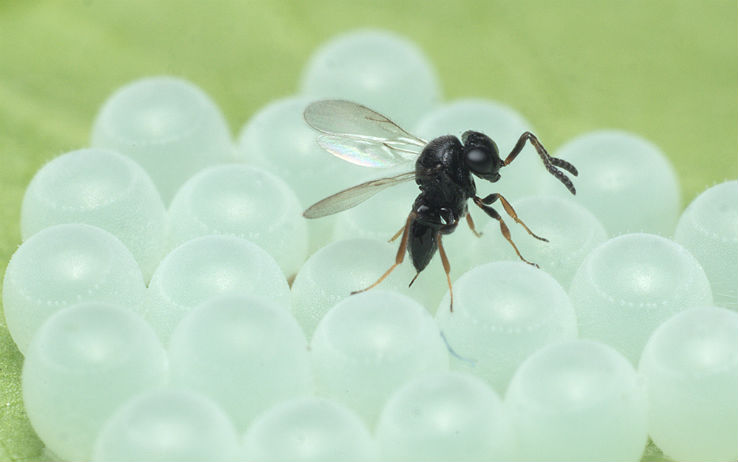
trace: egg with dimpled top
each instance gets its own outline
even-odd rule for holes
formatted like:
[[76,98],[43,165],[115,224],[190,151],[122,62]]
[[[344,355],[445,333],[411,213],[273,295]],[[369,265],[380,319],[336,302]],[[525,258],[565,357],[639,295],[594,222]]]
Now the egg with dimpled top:
[[[310,257],[301,268],[292,285],[292,311],[309,338],[322,318],[332,307],[355,291],[367,288],[376,281],[394,261],[397,250],[394,245],[374,239],[352,239],[337,241],[321,249]],[[379,288],[384,290],[405,291],[414,274],[409,264],[401,265],[384,280]]]
[[490,383],[497,392],[503,393],[511,377],[521,362],[531,354],[545,345],[575,338],[577,333],[575,315],[566,292],[553,277],[541,270],[521,262],[495,262],[476,267],[459,277],[454,286],[454,312],[449,311],[450,298],[448,293],[436,311],[436,320],[452,352],[451,359],[452,368],[477,375]]
[[595,248],[585,259],[572,280],[569,294],[577,315],[580,337],[603,342],[616,348],[634,363],[638,361],[644,345],[655,328],[675,313],[690,307],[711,304],[712,300],[710,285],[702,268],[694,257],[680,245],[660,236],[642,233],[635,233],[615,237]]
[[369,461],[376,460],[376,444],[364,422],[352,410],[332,401],[312,396],[283,401],[277,404],[257,417],[244,436],[244,456],[246,460],[261,461],[282,461],[286,460],[303,462],[342,461]]
[[233,424],[219,406],[209,399],[190,390],[167,387],[142,392],[121,405],[106,422],[96,440],[92,460],[97,461],[124,460],[171,461],[224,461],[235,460],[239,452],[238,436]]
[[387,460],[446,461],[450,460],[463,461],[510,460],[513,435],[500,397],[484,381],[472,375],[456,372],[438,372],[418,377],[399,387],[388,399],[382,411],[376,431],[382,457]]
[[649,402],[649,432],[653,440],[670,459],[689,461],[713,461],[736,460],[738,455],[738,369],[738,314],[727,309],[715,307],[698,307],[683,311],[670,318],[657,328],[646,344],[639,365],[639,370],[646,379]]
[[700,263],[710,281],[716,305],[738,310],[738,239],[738,181],[733,180],[716,185],[702,192],[687,208],[681,216],[675,232],[674,239],[690,251]]
[[294,193],[284,181],[269,172],[256,167],[236,164],[228,164],[207,168],[189,179],[175,195],[169,210],[170,246],[174,247],[192,238],[210,234],[232,235],[248,239],[263,248],[278,262],[286,277],[294,276],[307,255],[307,236],[306,221],[301,215],[302,209]]
[[63,460],[89,460],[95,439],[105,421],[117,408],[131,397],[145,390],[163,385],[167,379],[167,363],[165,351],[156,335],[145,321],[129,309],[104,303],[92,302],[71,306],[51,316],[41,327],[33,338],[26,355],[22,375],[23,399],[28,416],[35,431],[50,451]]
[[[366,169],[338,158],[323,150],[316,141],[318,133],[307,125],[303,116],[304,109],[316,98],[295,96],[272,102],[259,110],[243,127],[238,139],[237,158],[249,164],[264,168],[284,180],[295,193],[303,209],[334,193],[359,183],[367,173]],[[325,217],[318,220],[307,221],[310,242],[309,246],[310,254],[329,242],[336,217]]]
[[[555,155],[572,163],[578,170],[579,174],[575,181],[577,193],[573,199],[588,208],[601,222],[611,236],[632,232],[644,232],[670,236],[678,219],[680,208],[680,188],[676,172],[670,161],[658,147],[646,139],[628,132],[612,130],[601,130],[580,135],[558,149]],[[554,182],[546,182],[542,191],[567,197],[569,193]]]
[[505,404],[516,434],[518,460],[535,461],[541,460],[562,461],[640,461],[647,441],[647,401],[643,382],[627,359],[614,349],[601,343],[587,340],[573,340],[545,346],[526,359],[513,376],[505,398]]
[[107,99],[96,116],[92,130],[91,143],[93,147],[112,149],[130,157],[139,163],[150,174],[164,201],[167,205],[176,191],[184,181],[202,168],[233,158],[233,145],[228,126],[222,114],[211,98],[195,85],[183,79],[166,76],[159,76],[140,79],[127,84],[116,91]]
[[127,157],[110,150],[91,148],[72,151],[56,158],[42,167],[34,176],[25,193],[21,211],[21,230],[24,240],[39,231],[53,225],[67,223],[84,223],[100,227],[120,239],[132,253],[141,267],[147,281],[165,252],[166,210],[157,189],[148,175],[138,164]]
[[303,72],[301,83],[301,93],[315,98],[335,98],[357,102],[373,109],[389,117],[401,126],[410,127],[423,115],[439,103],[441,91],[436,72],[423,53],[415,44],[403,37],[385,30],[365,29],[340,35],[323,44],[311,57]]
[[372,426],[382,405],[392,391],[407,380],[427,372],[444,370],[448,368],[448,354],[437,326],[428,311],[412,299],[401,294],[376,289],[371,291],[346,298],[334,306],[323,318],[315,331],[311,343],[311,358],[317,394],[342,403],[352,408]]
[[55,313],[72,304],[87,301],[107,302],[121,305],[129,309],[137,309],[143,301],[146,288],[141,271],[133,256],[123,243],[110,233],[99,228],[85,224],[61,224],[44,229],[27,239],[12,256],[5,273],[3,285],[3,305],[5,317],[9,331],[20,351],[25,354],[31,338],[45,320]]
[[290,312],[273,301],[259,297],[243,295],[224,295],[207,299],[184,318],[176,328],[172,336],[169,349],[173,383],[199,391],[219,403],[234,421],[239,432],[244,430],[256,414],[276,403],[312,391],[312,380],[305,336]]
[[262,296],[288,309],[290,305],[289,286],[277,262],[263,249],[248,240],[232,236],[218,235],[209,235],[187,241],[170,252],[162,261],[151,279],[142,308],[143,315],[152,326],[165,344],[180,321],[200,303],[215,295],[236,294]]

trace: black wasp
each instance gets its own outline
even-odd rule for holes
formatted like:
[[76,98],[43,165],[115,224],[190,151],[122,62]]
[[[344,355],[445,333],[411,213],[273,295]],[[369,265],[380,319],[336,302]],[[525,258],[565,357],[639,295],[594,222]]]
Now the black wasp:
[[529,132],[523,133],[505,160],[501,160],[496,143],[483,133],[469,130],[462,134],[460,141],[456,136],[449,135],[438,137],[429,142],[410,134],[386,117],[359,104],[341,100],[326,100],[311,103],[304,112],[304,118],[310,126],[322,133],[317,142],[330,153],[349,162],[368,167],[392,167],[415,161],[414,169],[398,175],[369,181],[334,194],[309,207],[303,214],[306,218],[316,218],[333,214],[354,207],[384,189],[413,179],[418,184],[420,191],[403,226],[390,241],[402,236],[394,264],[373,284],[352,294],[369,290],[383,281],[403,260],[407,249],[417,272],[411,285],[438,249],[446,275],[451,297],[451,310],[453,310],[453,295],[450,277],[450,265],[442,243],[442,236],[453,232],[464,217],[473,233],[479,236],[467,206],[469,198],[489,216],[499,222],[502,234],[512,246],[521,260],[537,267],[522,256],[511,238],[509,229],[498,212],[490,205],[499,200],[506,213],[536,239],[549,242],[535,234],[520,220],[512,206],[502,195],[495,193],[482,198],[477,195],[473,175],[493,183],[500,179],[499,170],[512,162],[528,141],[534,146],[548,171],[566,186],[572,194],[576,193],[573,183],[559,168],[577,176],[576,168],[564,160],[551,157],[535,136]]

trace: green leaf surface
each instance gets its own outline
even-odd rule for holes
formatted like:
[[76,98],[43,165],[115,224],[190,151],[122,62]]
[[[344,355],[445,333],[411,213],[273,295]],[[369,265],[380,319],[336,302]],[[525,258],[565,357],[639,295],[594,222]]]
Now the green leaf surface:
[[[540,138],[553,150],[577,134],[600,128],[618,128],[638,133],[659,145],[674,163],[682,183],[684,205],[709,184],[738,177],[737,33],[738,29],[735,2],[694,0],[593,2],[589,0],[549,1],[477,1],[433,2],[414,0],[387,2],[294,1],[280,0],[202,2],[92,1],[28,1],[0,0],[0,262],[3,268],[20,242],[19,213],[23,192],[35,171],[45,162],[66,151],[86,146],[93,117],[106,96],[124,83],[143,76],[162,74],[179,75],[202,87],[222,107],[234,132],[259,108],[271,100],[295,93],[300,73],[312,50],[328,37],[359,27],[381,27],[406,35],[424,49],[439,71],[447,98],[486,97],[514,106],[533,123]],[[20,389],[21,357],[0,320],[0,460],[37,460],[43,458],[42,445],[34,434],[23,411]]]

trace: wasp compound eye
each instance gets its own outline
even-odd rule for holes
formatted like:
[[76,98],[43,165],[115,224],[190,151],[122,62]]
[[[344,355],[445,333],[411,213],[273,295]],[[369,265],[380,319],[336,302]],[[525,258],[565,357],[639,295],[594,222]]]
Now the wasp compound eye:
[[489,152],[478,148],[473,148],[466,153],[466,164],[474,173],[490,173],[494,167],[492,157]]

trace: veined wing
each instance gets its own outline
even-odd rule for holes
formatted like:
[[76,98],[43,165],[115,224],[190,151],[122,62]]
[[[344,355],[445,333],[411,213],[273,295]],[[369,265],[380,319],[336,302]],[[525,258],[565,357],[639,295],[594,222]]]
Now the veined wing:
[[407,172],[396,176],[372,180],[344,190],[330,196],[316,203],[303,212],[303,216],[307,218],[317,218],[337,213],[351,208],[363,202],[379,192],[389,187],[411,180],[415,179],[415,172]]
[[312,103],[305,109],[304,118],[309,125],[324,134],[318,138],[319,144],[329,152],[349,162],[368,167],[389,167],[415,160],[428,142],[409,133],[386,117],[360,104],[341,100],[324,100]]

